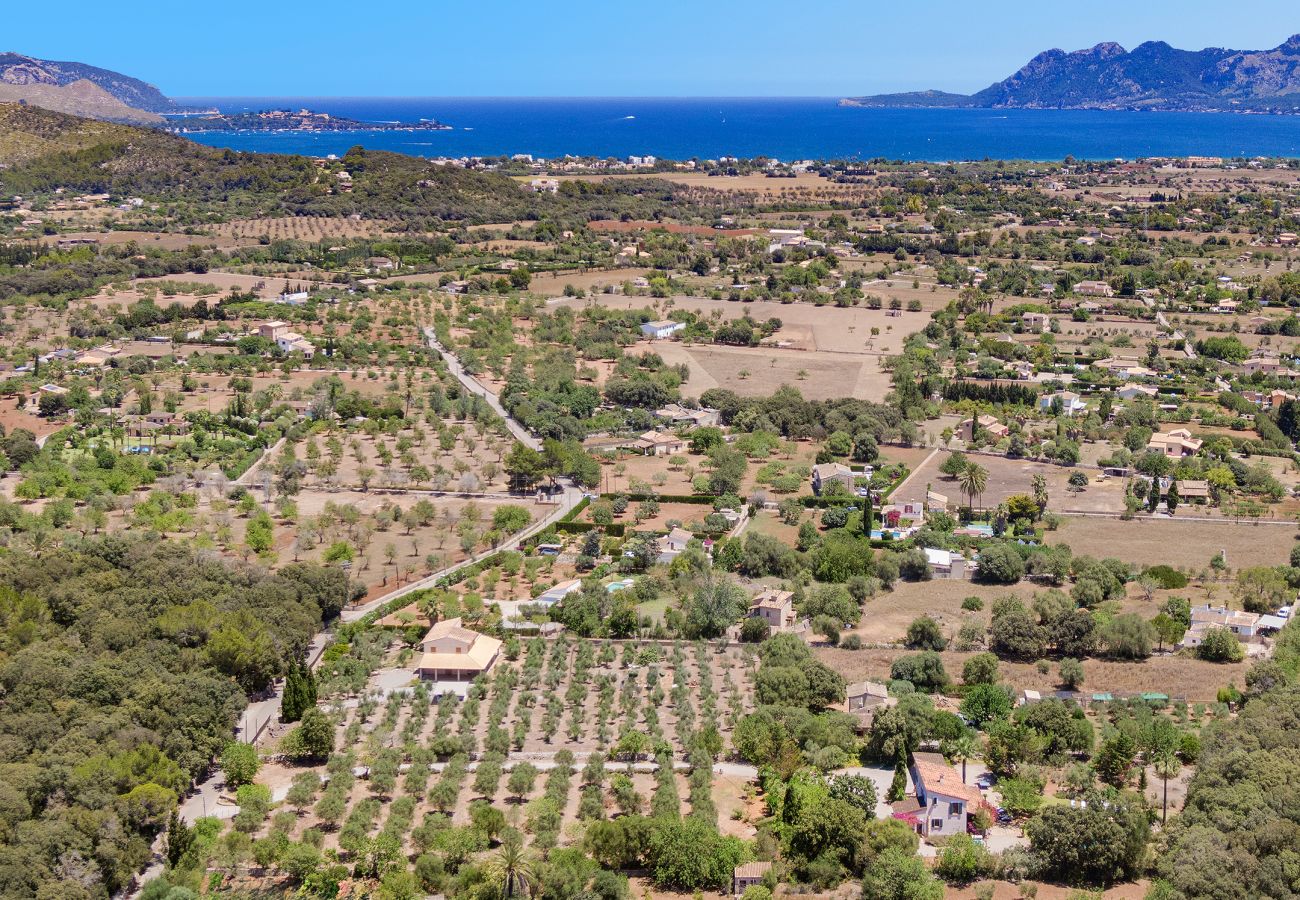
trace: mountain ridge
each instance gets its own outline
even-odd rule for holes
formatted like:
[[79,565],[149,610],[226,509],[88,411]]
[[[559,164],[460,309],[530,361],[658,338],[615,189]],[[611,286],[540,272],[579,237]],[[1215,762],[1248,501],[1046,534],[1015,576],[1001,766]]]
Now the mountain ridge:
[[66,85],[34,84],[18,85],[0,82],[0,102],[17,102],[76,116],[135,125],[159,125],[166,120],[154,113],[130,107],[93,82],[82,79]]
[[1221,48],[1182,51],[1162,41],[1146,41],[1130,51],[1116,42],[1103,42],[1089,48],[1069,52],[1058,48],[1042,51],[1009,77],[969,96],[934,90],[845,98],[842,105],[875,108],[900,107],[1082,109],[1137,109],[1157,111],[1250,112],[1300,114],[1300,33],[1270,50],[1236,50]]
[[83,80],[96,85],[125,105],[138,110],[158,114],[178,111],[179,107],[156,87],[141,80],[115,71],[78,62],[45,60],[10,51],[0,53],[0,83],[17,86],[40,85],[64,87]]

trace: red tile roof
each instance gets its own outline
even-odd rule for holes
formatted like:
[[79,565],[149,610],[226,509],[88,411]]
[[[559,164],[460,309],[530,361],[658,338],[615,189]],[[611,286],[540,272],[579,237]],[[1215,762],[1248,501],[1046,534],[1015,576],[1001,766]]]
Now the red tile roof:
[[959,773],[952,767],[923,760],[917,758],[914,762],[915,772],[926,792],[965,800],[970,803],[977,804],[983,802],[983,795],[977,787],[963,783]]

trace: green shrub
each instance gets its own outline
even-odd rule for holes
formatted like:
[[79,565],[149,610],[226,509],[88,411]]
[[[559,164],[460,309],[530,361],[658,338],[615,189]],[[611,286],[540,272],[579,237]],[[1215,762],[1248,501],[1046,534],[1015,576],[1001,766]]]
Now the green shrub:
[[1160,564],[1146,569],[1143,573],[1143,577],[1152,579],[1158,583],[1162,589],[1171,590],[1181,589],[1187,586],[1188,582],[1187,576],[1168,565]]

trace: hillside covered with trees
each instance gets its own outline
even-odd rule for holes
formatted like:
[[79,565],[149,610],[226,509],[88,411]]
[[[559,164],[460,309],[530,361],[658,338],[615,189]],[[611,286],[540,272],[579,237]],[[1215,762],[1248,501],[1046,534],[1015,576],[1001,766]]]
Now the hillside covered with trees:
[[0,557],[0,743],[0,898],[99,896],[122,887],[147,862],[150,843],[193,780],[224,747],[247,700],[301,656],[322,622],[336,615],[345,595],[341,572],[308,565],[286,566],[272,576],[260,567],[236,565],[170,542],[108,536],[88,539],[65,549],[37,548]]
[[82,119],[34,107],[0,104],[0,165],[0,194],[30,195],[55,189],[191,203],[197,220],[210,221],[214,213],[272,216],[349,216],[408,220],[415,227],[442,220],[469,224],[550,218],[582,223],[592,219],[651,218],[669,211],[682,188],[658,179],[624,179],[596,184],[574,185],[556,194],[535,194],[504,174],[438,165],[419,158],[353,148],[338,163],[350,177],[351,190],[336,190],[337,180],[304,156],[246,153],[210,148],[161,131]]

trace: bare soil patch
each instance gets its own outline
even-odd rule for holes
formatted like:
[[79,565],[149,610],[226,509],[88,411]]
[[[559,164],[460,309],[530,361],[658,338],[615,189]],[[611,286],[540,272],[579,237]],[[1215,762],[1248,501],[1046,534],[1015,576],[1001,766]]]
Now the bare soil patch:
[[[1121,479],[1098,480],[1096,471],[1083,469],[1090,479],[1089,485],[1082,491],[1071,490],[1067,480],[1075,469],[1026,459],[1015,459],[981,454],[968,457],[988,471],[988,483],[985,492],[975,500],[977,506],[992,509],[1012,495],[1032,493],[1032,478],[1039,473],[1046,479],[1050,498],[1048,508],[1055,511],[1118,512],[1123,510],[1124,487]],[[961,492],[958,481],[941,473],[940,468],[950,454],[940,452],[926,465],[892,498],[895,502],[924,500],[927,484],[935,491],[946,495],[953,504],[965,504],[968,500]]]
[[1237,524],[1230,521],[1204,521],[1173,519],[1136,519],[1129,521],[1107,518],[1066,517],[1057,531],[1047,533],[1048,544],[1068,544],[1076,555],[1116,558],[1145,566],[1161,562],[1172,566],[1198,570],[1206,566],[1217,552],[1226,551],[1228,565],[1234,569],[1252,566],[1285,564],[1295,543],[1296,529],[1274,524]]

